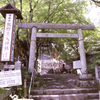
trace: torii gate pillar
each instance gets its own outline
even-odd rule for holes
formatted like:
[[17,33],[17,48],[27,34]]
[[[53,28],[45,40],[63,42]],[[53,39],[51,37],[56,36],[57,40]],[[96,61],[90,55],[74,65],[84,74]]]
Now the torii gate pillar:
[[36,42],[37,28],[35,27],[32,28],[31,39],[30,49],[29,62],[29,66],[28,71],[29,73],[33,73],[34,72],[34,68],[35,56]]
[[78,39],[79,43],[79,49],[80,55],[81,65],[82,69],[81,67],[82,73],[83,74],[78,77],[81,79],[88,79],[92,77],[92,74],[88,74],[87,71],[87,67],[86,58],[84,46],[83,37],[82,33],[82,29],[78,29],[77,32],[77,33],[79,37]]
[[85,52],[83,38],[82,31],[83,30],[79,29],[77,31],[79,38],[78,39],[79,43],[79,47],[80,57],[82,69],[82,74],[88,73],[87,72],[87,68],[86,59]]

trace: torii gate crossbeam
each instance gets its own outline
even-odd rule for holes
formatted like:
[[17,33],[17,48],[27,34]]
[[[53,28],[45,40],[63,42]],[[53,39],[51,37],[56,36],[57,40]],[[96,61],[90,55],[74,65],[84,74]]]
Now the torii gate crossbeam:
[[77,24],[65,24],[51,23],[18,23],[18,27],[20,28],[27,29],[31,29],[32,27],[36,27],[38,29],[64,29],[75,30],[79,29],[86,30],[94,30],[95,26],[90,24],[91,25]]

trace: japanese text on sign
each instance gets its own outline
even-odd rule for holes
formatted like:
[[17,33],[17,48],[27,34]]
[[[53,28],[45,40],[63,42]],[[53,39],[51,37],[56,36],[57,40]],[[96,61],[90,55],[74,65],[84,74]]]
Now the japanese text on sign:
[[5,25],[4,34],[3,38],[3,42],[1,56],[1,61],[13,61],[13,52],[14,48],[15,34],[15,22],[16,22],[14,14],[6,14]]
[[0,87],[8,87],[15,86],[22,85],[21,71],[22,70],[13,70],[11,71],[6,71],[0,72]]

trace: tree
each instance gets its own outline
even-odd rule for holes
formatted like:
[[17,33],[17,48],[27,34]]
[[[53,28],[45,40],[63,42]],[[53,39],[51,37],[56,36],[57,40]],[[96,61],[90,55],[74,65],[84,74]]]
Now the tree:
[[[3,1],[0,5],[0,6],[4,6],[6,2],[7,3],[10,2],[17,8],[21,10],[22,15],[24,19],[23,18],[22,22],[31,22],[54,23],[62,23],[79,24],[90,24],[90,21],[84,17],[84,13],[85,14],[87,10],[85,6],[87,5],[87,2],[83,0],[84,1],[78,1],[78,0],[74,2],[73,0],[33,0],[19,0],[3,0]],[[65,59],[69,57],[69,60],[75,59],[74,55],[78,57],[75,58],[77,59],[79,58],[78,49],[77,39],[44,39],[38,38],[37,41],[37,51],[41,43],[47,43],[47,42],[51,43],[55,43],[59,45],[65,43],[69,49],[68,51],[66,48],[66,50],[62,47],[63,48],[58,49],[61,55],[62,55],[61,58],[63,58],[64,53],[68,55],[69,56],[63,59]],[[31,34],[31,30],[27,29],[17,29],[16,33],[17,39],[16,37],[16,41],[18,41],[21,46],[22,47],[23,47],[20,42],[21,41],[27,41],[28,47],[29,50],[30,38]],[[48,29],[50,30],[44,29],[39,29],[38,32],[42,32],[44,33],[46,32],[51,33],[49,32],[56,33],[76,33],[76,30],[54,30]],[[83,31],[84,39],[90,37],[89,32],[90,31]],[[17,22],[20,22],[20,20],[17,20]],[[70,52],[70,57],[69,55]],[[1,27],[3,27],[2,25]],[[62,50],[64,51],[61,51]]]
[[92,0],[96,5],[100,7],[100,0]]

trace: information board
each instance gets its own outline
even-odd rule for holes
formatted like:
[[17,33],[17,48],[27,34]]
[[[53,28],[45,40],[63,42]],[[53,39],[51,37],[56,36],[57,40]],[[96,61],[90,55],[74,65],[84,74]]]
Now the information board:
[[6,71],[0,72],[0,87],[8,87],[15,86],[22,85],[21,71],[22,70],[12,70],[10,71]]
[[75,61],[73,61],[73,69],[80,69],[81,67],[81,61],[79,60]]

